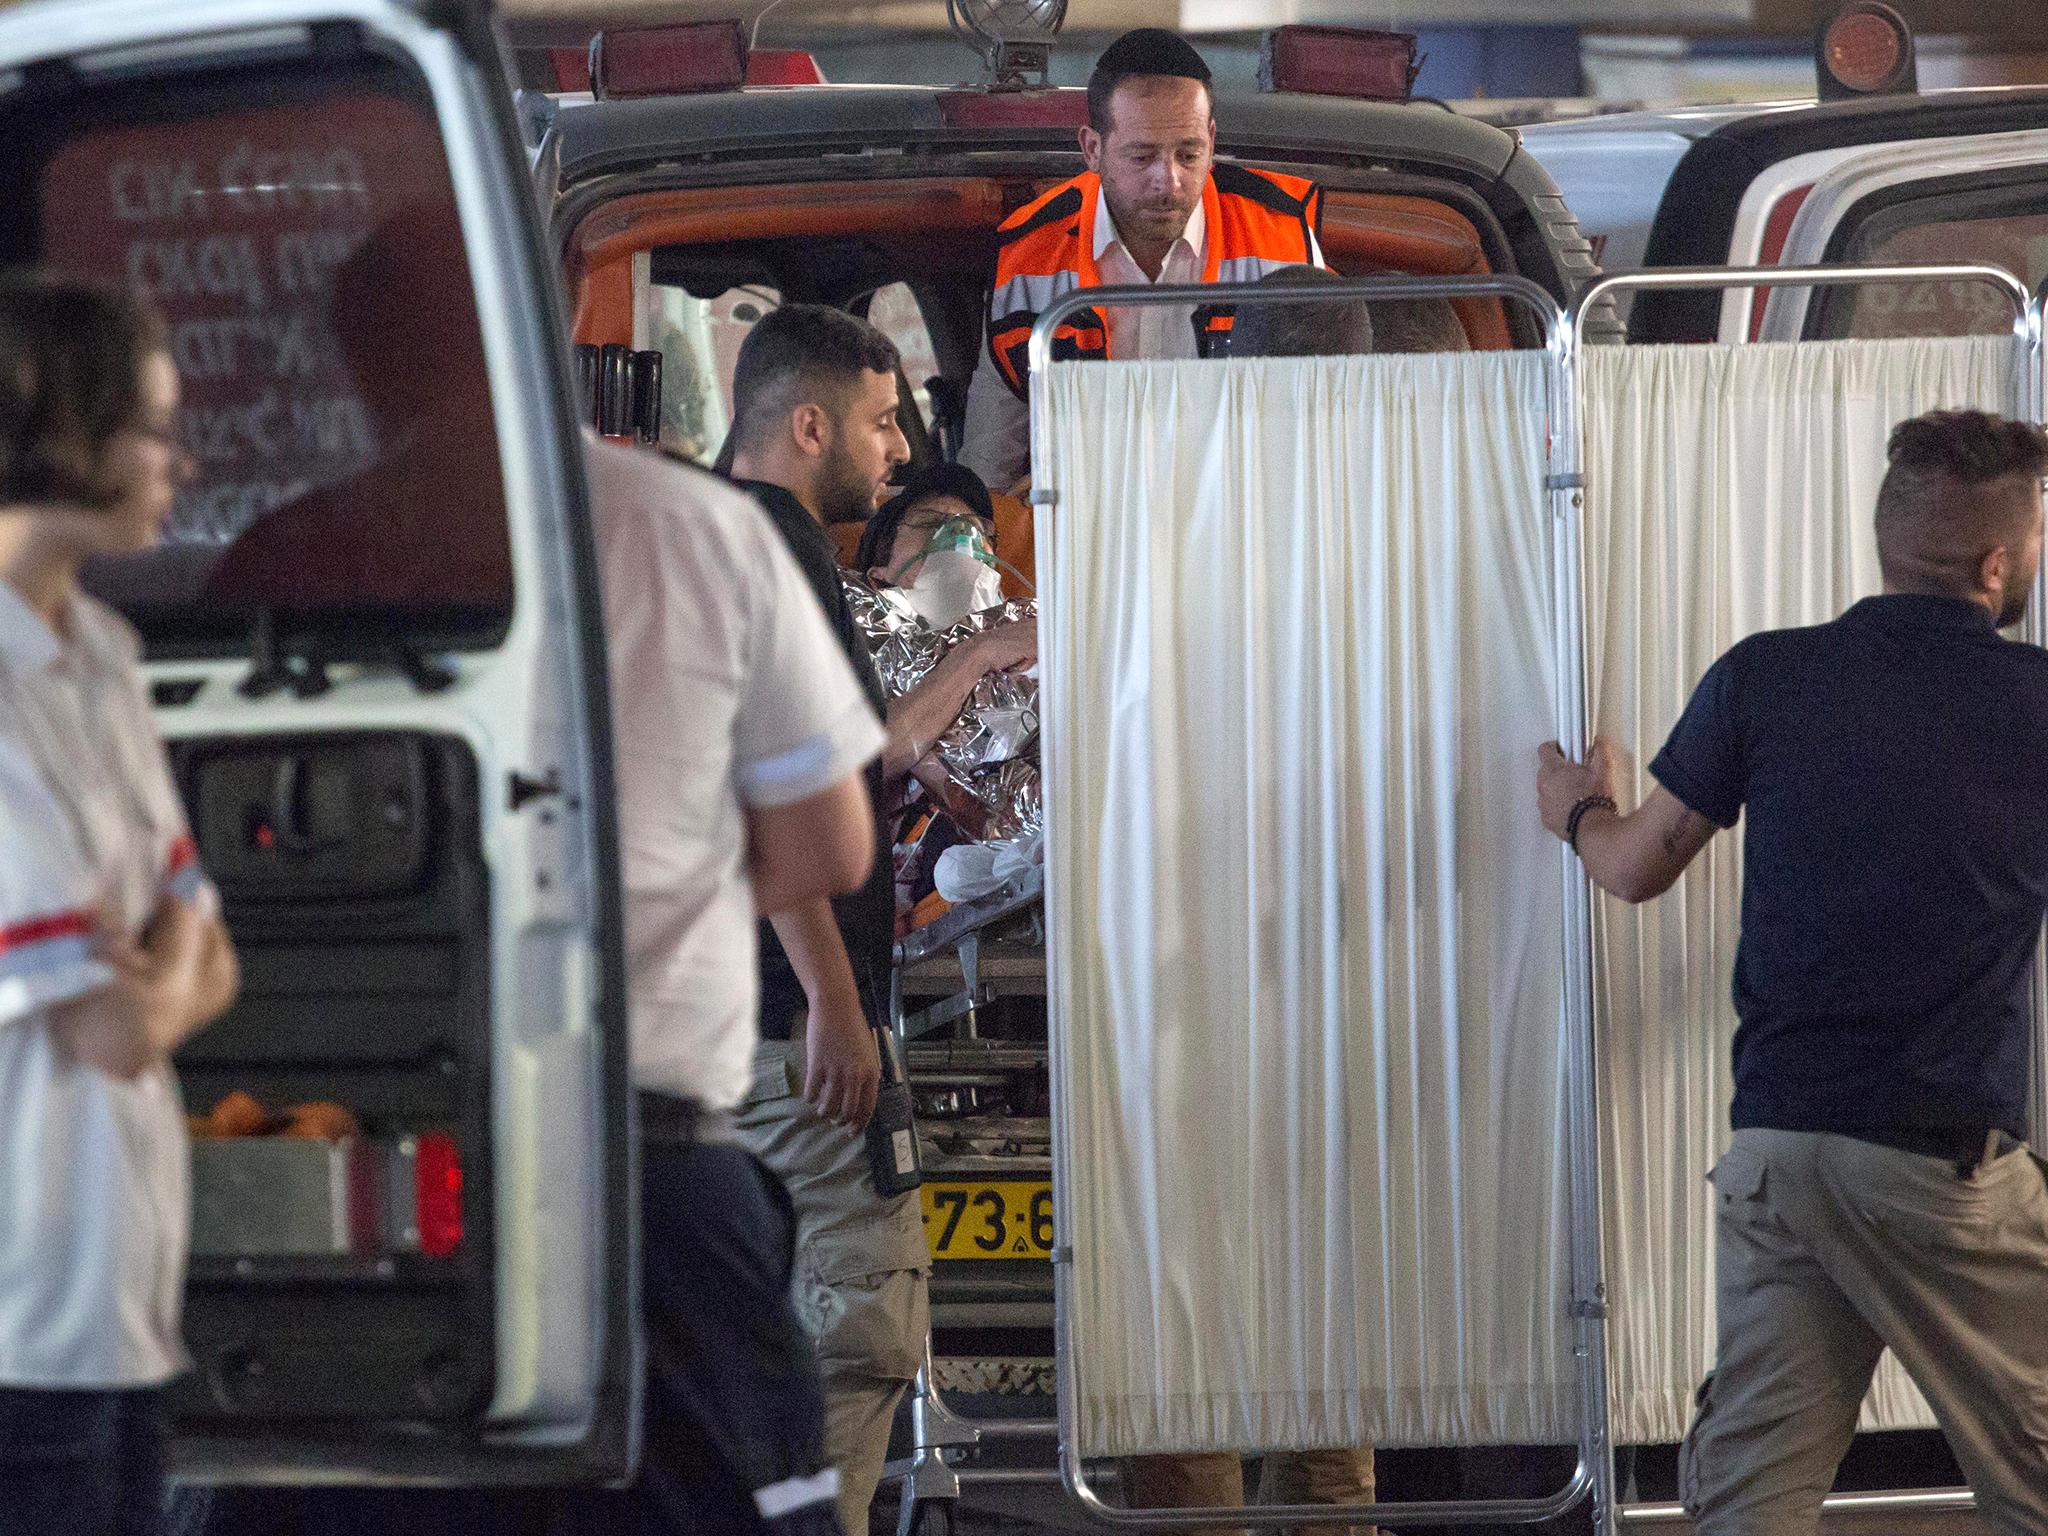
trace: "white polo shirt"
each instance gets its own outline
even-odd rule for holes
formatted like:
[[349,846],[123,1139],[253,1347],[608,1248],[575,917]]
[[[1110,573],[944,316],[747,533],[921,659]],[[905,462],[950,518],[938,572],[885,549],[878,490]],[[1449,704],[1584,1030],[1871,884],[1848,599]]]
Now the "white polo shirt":
[[792,804],[841,783],[880,753],[885,735],[774,524],[752,499],[714,477],[651,452],[592,442],[588,452],[611,681],[627,939],[634,1084],[729,1110],[745,1098],[758,1034],[757,917],[746,859],[746,808]]
[[93,954],[94,939],[111,927],[138,935],[164,889],[205,901],[200,873],[137,666],[140,651],[126,622],[87,596],[73,601],[68,636],[61,638],[0,579],[0,1386],[127,1389],[161,1384],[188,1363],[178,1334],[189,1226],[189,1154],[181,1097],[167,1064],[121,1082],[65,1056],[48,1029],[49,1009],[107,984],[110,972]]

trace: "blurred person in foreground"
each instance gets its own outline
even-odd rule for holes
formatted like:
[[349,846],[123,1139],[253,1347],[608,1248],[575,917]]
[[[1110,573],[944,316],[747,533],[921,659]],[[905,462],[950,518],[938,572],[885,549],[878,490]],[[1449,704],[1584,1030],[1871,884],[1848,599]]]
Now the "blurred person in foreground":
[[192,467],[175,434],[180,385],[160,318],[134,301],[96,286],[15,272],[0,276],[0,1147],[0,1507],[10,1528],[78,1536],[140,1536],[160,1530],[165,1506],[162,1388],[189,1364],[179,1332],[190,1222],[190,1151],[171,1052],[233,1003],[239,974],[214,893],[203,878],[139,670],[140,644],[125,621],[79,589],[83,561],[151,550]]

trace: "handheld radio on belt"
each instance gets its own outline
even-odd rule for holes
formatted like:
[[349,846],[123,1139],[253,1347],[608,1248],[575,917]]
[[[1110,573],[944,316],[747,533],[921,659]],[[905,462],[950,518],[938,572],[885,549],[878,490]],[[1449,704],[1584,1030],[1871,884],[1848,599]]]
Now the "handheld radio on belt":
[[912,1099],[895,1033],[884,1025],[875,1030],[881,1062],[881,1082],[876,1107],[865,1131],[872,1180],[879,1195],[896,1196],[918,1189],[922,1182],[921,1155],[917,1140]]

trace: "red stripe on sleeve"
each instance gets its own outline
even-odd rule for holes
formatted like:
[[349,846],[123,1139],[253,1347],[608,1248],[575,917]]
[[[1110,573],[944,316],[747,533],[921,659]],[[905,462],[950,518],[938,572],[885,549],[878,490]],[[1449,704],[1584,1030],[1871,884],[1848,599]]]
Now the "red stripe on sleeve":
[[0,927],[0,954],[56,939],[90,936],[94,929],[94,915],[88,908],[48,915],[11,926]]

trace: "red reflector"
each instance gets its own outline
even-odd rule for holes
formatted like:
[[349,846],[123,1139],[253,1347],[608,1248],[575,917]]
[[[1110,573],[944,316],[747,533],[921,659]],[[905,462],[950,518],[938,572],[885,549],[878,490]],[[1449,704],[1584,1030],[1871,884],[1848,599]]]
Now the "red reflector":
[[739,89],[746,80],[748,47],[739,21],[722,21],[682,26],[634,28],[601,32],[591,41],[590,66],[593,93],[601,100]]
[[827,83],[813,54],[802,50],[756,49],[747,55],[744,83],[750,86],[797,86],[820,85]]
[[[1767,218],[1759,248],[1759,265],[1777,265],[1784,251],[1796,215],[1813,189],[1813,184],[1805,184],[1783,194],[1773,206]],[[1756,290],[1751,297],[1752,311],[1749,340],[1756,341],[1761,334],[1771,290]]]
[[416,1217],[420,1251],[429,1257],[442,1258],[450,1256],[459,1248],[463,1237],[462,1191],[463,1177],[459,1150],[451,1137],[441,1133],[428,1133],[417,1137],[415,1171]]
[[1077,130],[1088,122],[1086,92],[1077,88],[990,92],[967,90],[941,92],[938,101],[941,123],[945,128],[1018,128],[1045,127]]
[[1895,73],[1903,55],[1903,39],[1897,27],[1883,15],[1870,12],[1853,12],[1839,16],[1827,31],[1823,50],[1826,67],[1838,82],[1854,91],[1870,92],[1881,89]]
[[1419,65],[1415,35],[1345,27],[1289,25],[1268,30],[1262,37],[1258,81],[1261,90],[1335,95],[1398,102],[1409,101]]

